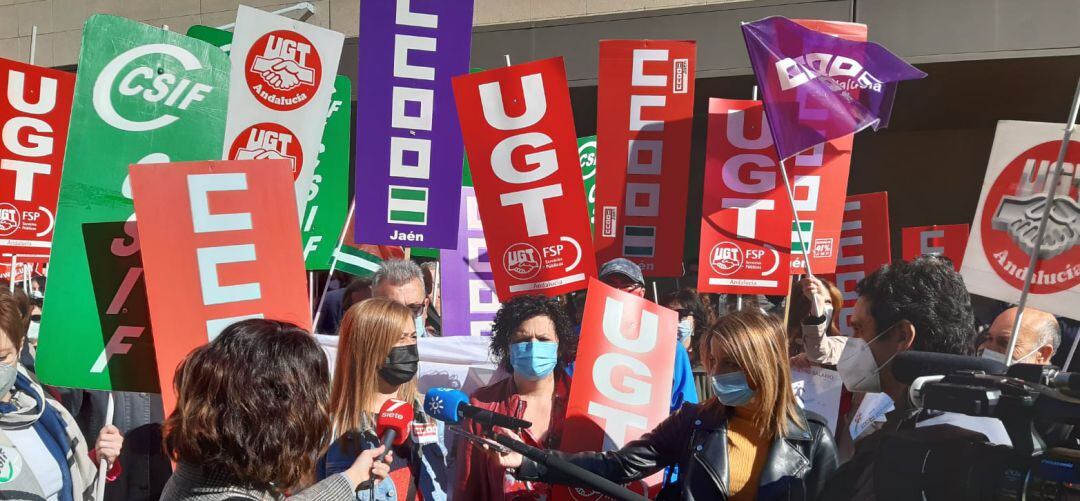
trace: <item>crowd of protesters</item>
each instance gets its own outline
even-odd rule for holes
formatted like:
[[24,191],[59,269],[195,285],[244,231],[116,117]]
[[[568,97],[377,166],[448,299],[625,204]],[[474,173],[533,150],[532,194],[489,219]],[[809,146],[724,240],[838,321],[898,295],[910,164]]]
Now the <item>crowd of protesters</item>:
[[[568,454],[556,452],[567,429],[566,415],[585,303],[584,291],[562,297],[520,296],[504,302],[493,321],[489,356],[503,377],[472,392],[471,405],[533,423],[517,433],[466,420],[461,437],[424,412],[417,386],[418,338],[441,336],[439,303],[432,293],[431,271],[409,260],[390,260],[370,279],[355,279],[326,295],[317,331],[336,337],[337,353],[330,361],[313,336],[293,325],[272,320],[245,320],[228,327],[213,341],[189,354],[175,372],[176,410],[162,416],[160,395],[69,390],[42,386],[32,371],[44,280],[36,281],[32,293],[0,291],[0,449],[6,470],[0,471],[0,499],[90,500],[99,474],[107,478],[106,499],[169,500],[280,499],[341,500],[551,499],[554,485],[573,485],[576,480],[480,438],[500,432],[624,485],[664,471],[658,499],[862,499],[874,490],[874,474],[869,476],[883,431],[904,430],[941,415],[913,405],[890,363],[900,352],[912,350],[990,358],[1004,363],[1017,310],[1006,305],[991,318],[978,318],[961,278],[946,260],[925,257],[885,266],[859,282],[849,338],[840,334],[839,313],[843,299],[835,285],[811,276],[800,280],[782,308],[763,298],[725,298],[681,288],[654,299],[678,314],[670,416],[649,432],[615,451]],[[824,418],[804,409],[792,390],[791,368],[836,368],[844,386],[835,439]],[[1059,364],[1064,341],[1061,320],[1030,307],[1024,314],[1012,356],[1014,363]],[[410,402],[416,410],[409,439],[387,450],[374,430],[377,413],[390,398]],[[598,278],[612,287],[646,299],[647,284],[636,264],[621,258],[602,265]],[[854,412],[865,398],[891,398],[893,410],[854,437],[848,432]],[[993,442],[1008,438],[993,419],[966,427]],[[1035,423],[1046,436],[1068,439],[1072,430],[1049,423]],[[112,424],[104,425],[103,412],[111,396],[116,412]]]

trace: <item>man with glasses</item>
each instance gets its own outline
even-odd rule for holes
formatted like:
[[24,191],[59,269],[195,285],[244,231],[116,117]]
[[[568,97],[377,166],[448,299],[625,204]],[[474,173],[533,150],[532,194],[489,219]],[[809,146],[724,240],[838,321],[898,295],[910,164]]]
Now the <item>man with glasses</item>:
[[[628,259],[622,258],[615,258],[603,264],[599,272],[599,279],[607,285],[642,298],[646,296],[644,277],[639,266]],[[676,342],[676,354],[674,366],[672,394],[670,411],[674,412],[685,403],[698,403],[698,397],[693,378],[693,374],[688,352],[682,344]]]
[[415,262],[408,260],[388,260],[383,262],[380,268],[373,277],[371,287],[373,296],[391,299],[404,305],[411,310],[416,325],[416,329],[418,337],[440,336],[440,333],[426,327],[429,302],[428,295],[424,285],[424,278],[422,270]]

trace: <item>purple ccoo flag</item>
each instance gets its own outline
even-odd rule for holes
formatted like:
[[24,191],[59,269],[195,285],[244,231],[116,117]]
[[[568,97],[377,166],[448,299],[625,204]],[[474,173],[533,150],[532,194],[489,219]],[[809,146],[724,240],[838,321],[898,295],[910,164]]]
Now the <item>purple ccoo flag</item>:
[[876,129],[887,126],[898,81],[924,78],[927,74],[915,68],[876,43],[849,41],[806,28],[786,18],[776,16],[741,25],[753,70],[758,81],[771,131],[780,158],[785,159],[821,143],[859,131],[869,126]]

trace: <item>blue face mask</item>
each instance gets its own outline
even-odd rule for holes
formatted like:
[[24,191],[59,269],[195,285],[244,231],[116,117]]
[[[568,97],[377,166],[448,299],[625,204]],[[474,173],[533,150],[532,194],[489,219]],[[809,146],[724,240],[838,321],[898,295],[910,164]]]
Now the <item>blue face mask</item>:
[[711,383],[715,393],[720,403],[726,406],[736,407],[746,405],[754,397],[754,391],[749,386],[744,372],[738,371],[729,373],[715,375],[711,377]]
[[427,336],[427,333],[422,315],[414,317],[414,323],[416,330],[416,334],[418,338]]
[[552,373],[558,361],[558,343],[554,342],[535,341],[514,343],[510,345],[510,362],[514,372],[532,381],[540,380]]
[[677,339],[680,343],[687,339],[691,337],[693,333],[693,328],[692,324],[693,320],[693,317],[686,317],[679,322],[677,329]]

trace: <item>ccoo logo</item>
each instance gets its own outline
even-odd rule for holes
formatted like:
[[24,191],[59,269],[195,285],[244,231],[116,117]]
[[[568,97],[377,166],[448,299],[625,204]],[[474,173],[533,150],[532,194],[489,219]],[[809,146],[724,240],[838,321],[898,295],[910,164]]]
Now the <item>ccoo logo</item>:
[[269,108],[279,111],[288,111],[302,107],[314,96],[319,87],[322,76],[321,59],[314,45],[303,35],[289,30],[278,30],[265,34],[255,41],[246,57],[245,76],[249,88],[256,99]]
[[234,140],[229,150],[229,159],[237,160],[288,159],[291,163],[294,182],[297,179],[303,166],[303,154],[302,147],[292,131],[280,124],[267,122],[250,126],[239,134]]

